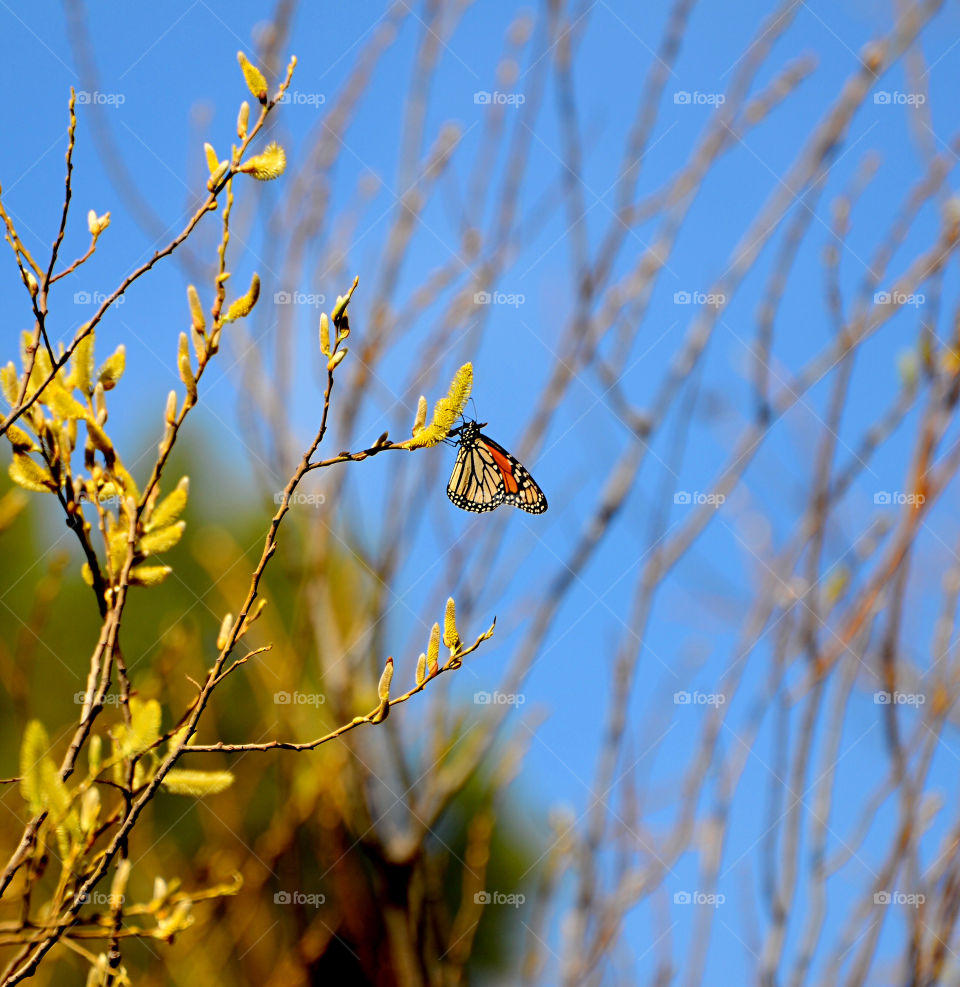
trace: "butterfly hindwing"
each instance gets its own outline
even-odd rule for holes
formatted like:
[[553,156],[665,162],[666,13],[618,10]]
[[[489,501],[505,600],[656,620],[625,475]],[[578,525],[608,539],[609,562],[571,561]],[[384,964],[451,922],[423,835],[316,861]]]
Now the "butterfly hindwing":
[[510,504],[531,513],[544,513],[548,506],[547,500],[542,490],[526,469],[514,456],[493,440],[481,433],[479,437],[480,442],[486,446],[493,457],[502,476],[505,490],[504,503]]

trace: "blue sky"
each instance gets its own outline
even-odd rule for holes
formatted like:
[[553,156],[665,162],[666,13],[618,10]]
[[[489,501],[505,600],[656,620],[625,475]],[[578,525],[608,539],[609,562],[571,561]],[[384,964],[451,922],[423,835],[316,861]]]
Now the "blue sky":
[[[800,510],[831,381],[817,385],[777,428],[733,498],[659,592],[631,705],[636,727],[632,743],[650,799],[648,824],[658,826],[705,711],[672,705],[677,689],[710,691],[731,657],[738,621],[765,575],[744,541],[782,543]],[[250,51],[270,4],[176,1],[159,5],[92,0],[87,9],[104,116],[128,174],[169,236],[181,226],[203,183],[202,140],[226,152],[243,88],[234,57],[238,47]],[[715,167],[693,207],[623,368],[622,390],[637,407],[647,406],[696,311],[676,294],[707,292],[727,268],[735,246],[855,67],[862,45],[890,26],[886,5],[816,1],[804,5],[756,79],[762,89],[789,59],[813,55],[817,68],[789,100]],[[637,566],[649,546],[649,517],[661,497],[668,423],[615,530],[566,601],[525,689],[526,707],[549,713],[533,743],[517,790],[540,807],[560,802],[581,813],[587,801],[609,690],[609,670],[632,598]],[[889,104],[868,99],[853,121],[785,293],[777,321],[774,363],[786,380],[823,348],[833,333],[823,300],[821,252],[830,239],[829,201],[848,187],[868,150],[878,152],[880,168],[856,208],[840,275],[848,299],[860,287],[868,260],[925,164],[898,96],[911,90],[899,66],[875,87],[893,95]],[[0,103],[0,178],[5,202],[30,247],[49,243],[59,216],[68,87],[82,88],[60,3],[40,0],[28,6],[0,2],[8,76],[17,95]],[[463,357],[475,361],[477,413],[508,448],[522,433],[572,305],[569,220],[561,209],[530,235],[493,291],[524,297],[520,305],[493,305],[486,332],[474,352],[466,340],[448,355],[446,377]],[[551,499],[547,516],[506,518],[509,552],[500,556],[476,613],[494,611],[503,588],[522,596],[553,575],[597,501],[604,472],[631,440],[594,376],[575,382],[542,448],[528,464]],[[587,241],[594,250],[612,217],[614,182],[634,107],[665,21],[665,7],[604,1],[588,6],[575,77],[581,135]],[[348,239],[345,268],[363,278],[352,312],[360,336],[367,313],[363,279],[374,276],[393,211],[406,92],[422,24],[408,17],[358,107],[334,175],[333,200],[349,201],[361,175],[376,174],[382,183]],[[677,171],[708,122],[712,106],[675,95],[723,93],[766,8],[715,3],[697,6],[640,174],[640,192],[658,190]],[[753,411],[749,351],[757,309],[782,231],[725,311],[700,373],[700,400],[676,487],[706,491]],[[92,309],[83,296],[107,291],[159,242],[139,228],[121,200],[93,143],[89,108],[81,106],[74,176],[74,216],[62,255],[75,256],[86,247],[85,212],[112,210],[113,222],[93,260],[51,304],[55,337],[67,340]],[[380,5],[320,3],[301,9],[289,48],[300,59],[293,88],[303,99],[285,108],[277,132],[294,160],[386,8]],[[475,92],[494,90],[504,33],[519,7],[491,1],[473,5],[442,50],[424,127],[429,141],[445,121],[457,121],[465,132],[451,183],[462,193],[483,134]],[[128,345],[128,387],[146,418],[157,420],[169,387],[177,335],[185,321],[183,268],[167,260],[105,320],[99,352]],[[738,790],[721,885],[738,915],[718,911],[707,969],[724,969],[737,982],[754,968],[740,911],[756,913],[757,863],[772,767],[771,717],[766,718]],[[865,429],[898,393],[898,356],[915,343],[922,305],[892,319],[857,359],[837,457],[845,462]],[[878,709],[866,691],[855,696],[845,725],[834,829],[839,838],[855,821],[866,791],[888,769]],[[920,541],[904,636],[911,659],[926,668],[941,575],[952,561],[959,526],[941,504]],[[829,566],[861,531],[878,490],[900,490],[909,460],[911,418],[841,504],[824,555]],[[935,149],[944,154],[957,129],[958,10],[950,6],[924,38]],[[402,300],[455,250],[458,233],[442,191],[429,206],[400,276],[397,295]],[[236,415],[238,375],[213,368],[202,422],[212,455],[250,457]],[[521,195],[524,211],[563,173],[554,79],[551,74]],[[315,310],[305,304],[291,325],[300,359],[294,385],[294,427],[304,439],[313,433],[318,411]],[[411,579],[454,539],[493,521],[456,512],[438,484],[426,509],[438,522],[424,533],[406,567]],[[281,290],[334,297],[347,283],[318,262],[316,279],[289,286],[264,269],[264,232],[255,226],[234,269],[238,283],[260,269],[267,299]],[[831,907],[843,916],[885,848],[896,806],[886,805],[856,862],[831,887]],[[524,612],[516,610],[498,626],[497,648],[463,676],[463,694],[491,686],[524,632]],[[356,512],[372,541],[389,509],[391,457],[365,464],[363,495]],[[388,426],[400,435],[413,409],[384,385],[362,409],[351,438],[362,441]],[[894,275],[931,243],[941,222],[935,207],[927,205],[890,266]],[[9,330],[29,326],[14,266],[0,263],[0,311]],[[392,610],[388,630],[401,642],[418,633],[416,592]],[[624,275],[657,233],[657,222],[635,228],[616,269]],[[932,775],[936,786],[952,783],[960,750],[949,733]],[[767,641],[749,664],[742,698],[757,697],[766,675]],[[645,904],[629,923],[634,953],[643,955],[651,926]],[[668,892],[694,889],[696,872],[689,854],[666,883]],[[692,935],[692,910],[672,909],[677,943]],[[881,955],[896,955],[901,940],[892,916],[884,927]],[[274,332],[278,312],[267,304],[257,314],[256,333]],[[417,350],[394,353],[397,378],[406,383]],[[278,190],[262,186],[245,190],[249,201],[275,202]],[[957,296],[952,267],[944,281],[943,312]],[[138,413],[121,425],[130,442],[141,419]],[[729,721],[745,726],[749,701]],[[651,971],[655,952],[637,961],[640,971]]]

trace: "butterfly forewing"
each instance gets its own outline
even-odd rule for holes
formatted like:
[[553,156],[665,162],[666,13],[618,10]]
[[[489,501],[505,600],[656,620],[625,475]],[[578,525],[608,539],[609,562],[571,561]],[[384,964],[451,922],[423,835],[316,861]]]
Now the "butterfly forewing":
[[457,457],[447,489],[448,497],[457,506],[469,511],[482,512],[492,510],[504,502],[505,492],[501,476],[491,453],[478,443],[462,443],[459,447]]
[[477,512],[492,510],[502,503],[510,504],[532,513],[543,513],[547,508],[547,500],[540,488],[519,461],[497,443],[480,432],[476,422],[467,422],[462,426],[457,457],[447,489],[448,496],[455,505],[464,509]]

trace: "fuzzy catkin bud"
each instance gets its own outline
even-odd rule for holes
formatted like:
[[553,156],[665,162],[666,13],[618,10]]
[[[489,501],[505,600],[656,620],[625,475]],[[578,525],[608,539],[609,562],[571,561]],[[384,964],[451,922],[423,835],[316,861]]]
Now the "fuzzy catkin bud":
[[414,437],[425,426],[428,407],[426,396],[420,395],[418,403],[417,410],[411,433]]
[[450,597],[447,602],[445,610],[443,638],[444,644],[453,652],[457,651],[460,645],[460,637],[456,627],[455,604],[454,598]]
[[473,378],[472,363],[466,363],[456,372],[447,395],[436,403],[431,424],[419,430],[415,437],[404,444],[408,448],[426,447],[440,444],[448,435],[450,430],[465,407],[471,393]]
[[438,660],[439,656],[440,630],[439,623],[434,623],[432,628],[428,645],[427,656],[427,664],[431,676],[437,674],[439,668],[439,664]]
[[325,356],[330,357],[331,353],[330,346],[330,341],[329,320],[326,313],[321,313],[319,328],[319,338],[321,353]]
[[91,235],[96,238],[110,225],[110,212],[98,216],[92,208],[88,213],[88,229]]
[[193,373],[189,353],[189,344],[187,334],[181,331],[179,338],[178,349],[178,367],[181,378],[189,394],[193,400],[196,400],[197,394],[196,378]]
[[255,272],[252,276],[250,287],[245,295],[233,301],[222,319],[224,323],[231,322],[244,317],[251,311],[259,298],[260,286],[260,278]]
[[262,153],[254,156],[237,168],[238,172],[251,175],[258,180],[263,181],[273,180],[283,174],[286,164],[286,157],[284,149],[275,142],[270,142]]
[[358,284],[359,278],[355,277],[353,283],[345,296],[338,296],[337,301],[331,313],[331,318],[335,325],[339,325],[354,292]]
[[188,300],[193,328],[199,332],[204,330],[206,324],[201,302],[196,288],[192,284],[187,287]]
[[248,131],[249,115],[249,102],[243,101],[238,112],[237,125],[237,135],[242,141],[246,136]]
[[390,691],[394,670],[394,660],[392,656],[387,659],[386,664],[378,685],[378,696],[381,702],[389,701]]
[[233,614],[227,613],[223,618],[217,639],[216,644],[218,650],[222,650],[226,645],[233,626]]
[[262,103],[266,102],[267,96],[267,82],[260,70],[253,65],[242,51],[238,51],[237,58],[246,83],[252,95]]
[[213,175],[219,167],[219,159],[215,150],[210,143],[205,142],[203,146],[207,165],[210,175]]

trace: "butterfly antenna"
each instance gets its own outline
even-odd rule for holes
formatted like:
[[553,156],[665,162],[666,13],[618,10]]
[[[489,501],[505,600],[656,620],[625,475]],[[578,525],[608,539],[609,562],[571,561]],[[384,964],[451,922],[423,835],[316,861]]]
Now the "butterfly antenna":
[[472,395],[469,400],[473,407],[474,414],[473,421],[478,421],[478,416],[476,403]]

